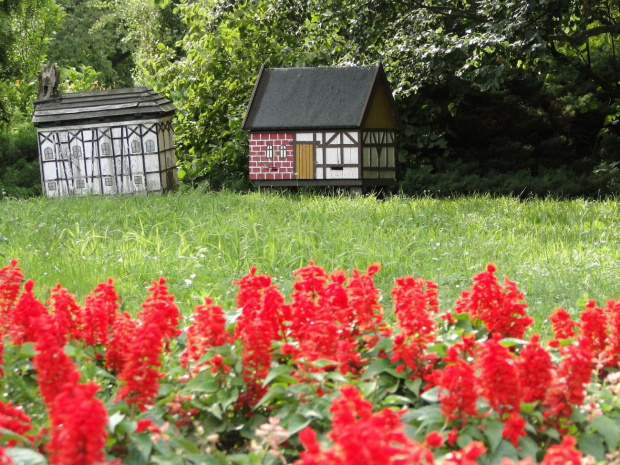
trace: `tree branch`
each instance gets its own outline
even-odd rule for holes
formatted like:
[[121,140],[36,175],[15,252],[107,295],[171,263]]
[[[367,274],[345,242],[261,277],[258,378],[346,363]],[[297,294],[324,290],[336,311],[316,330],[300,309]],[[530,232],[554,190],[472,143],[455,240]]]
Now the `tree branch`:
[[546,37],[547,41],[558,41],[567,42],[574,46],[580,45],[586,42],[591,37],[607,33],[620,33],[620,22],[613,24],[595,27],[575,34],[570,36],[566,34],[552,34]]

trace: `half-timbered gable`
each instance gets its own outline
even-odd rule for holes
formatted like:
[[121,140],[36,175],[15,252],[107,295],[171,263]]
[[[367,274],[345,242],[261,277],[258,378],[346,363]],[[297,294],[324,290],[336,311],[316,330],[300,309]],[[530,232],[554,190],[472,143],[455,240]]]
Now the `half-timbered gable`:
[[257,186],[274,185],[329,185],[357,187],[394,184],[396,175],[395,138],[398,127],[394,104],[383,69],[380,65],[363,67],[332,67],[273,69],[263,68],[258,77],[242,127],[249,131],[250,147],[250,178]]
[[49,197],[92,194],[116,194],[157,193],[171,189],[177,186],[176,162],[173,137],[172,120],[175,108],[171,102],[148,88],[123,89],[65,94],[55,98],[35,102],[35,110],[33,122],[37,128],[43,192]]

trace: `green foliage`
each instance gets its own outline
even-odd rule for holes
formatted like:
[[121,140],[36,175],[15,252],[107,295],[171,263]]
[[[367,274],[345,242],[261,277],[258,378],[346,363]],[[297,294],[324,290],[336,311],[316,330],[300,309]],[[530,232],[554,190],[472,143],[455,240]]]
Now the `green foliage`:
[[35,128],[30,124],[24,124],[12,132],[0,133],[0,197],[30,197],[41,194],[37,139]]

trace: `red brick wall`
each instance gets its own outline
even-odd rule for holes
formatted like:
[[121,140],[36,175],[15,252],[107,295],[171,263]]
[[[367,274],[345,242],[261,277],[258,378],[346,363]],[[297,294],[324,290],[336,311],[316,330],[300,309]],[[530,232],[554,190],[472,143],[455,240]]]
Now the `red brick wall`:
[[[249,180],[271,180],[294,179],[294,172],[293,133],[250,133],[249,173]],[[266,154],[268,145],[273,145],[273,158],[267,158]],[[283,144],[286,148],[286,155],[282,157],[280,148]]]

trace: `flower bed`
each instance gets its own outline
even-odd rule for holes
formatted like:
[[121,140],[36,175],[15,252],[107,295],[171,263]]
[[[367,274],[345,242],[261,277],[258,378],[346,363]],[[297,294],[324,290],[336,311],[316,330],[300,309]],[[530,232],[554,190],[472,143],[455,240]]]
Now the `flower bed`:
[[564,309],[556,309],[549,317],[555,337],[544,344],[536,333],[524,339],[533,320],[527,314],[523,295],[509,278],[498,283],[493,264],[473,278],[472,286],[459,297],[452,311],[440,314],[435,283],[412,277],[397,278],[391,292],[396,325],[387,324],[373,277],[381,268],[373,264],[365,271],[327,273],[312,262],[294,273],[293,293],[286,299],[268,277],[253,269],[238,281],[237,310],[228,313],[208,298],[184,321],[163,277],[154,283],[135,318],[123,310],[112,279],[98,285],[81,305],[60,285],[52,289],[45,304],[35,299],[32,280],[24,281],[16,260],[0,270],[0,384],[4,395],[0,403],[0,464],[210,464],[295,463],[299,465],[338,464],[531,464],[620,462],[620,400],[620,301],[609,300],[603,308],[589,300],[577,322]]

